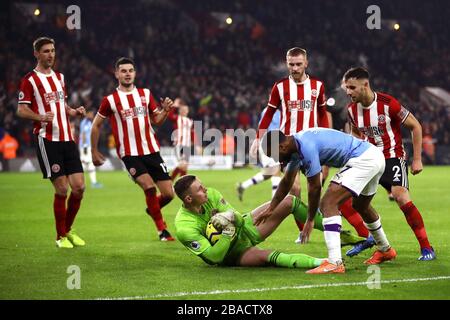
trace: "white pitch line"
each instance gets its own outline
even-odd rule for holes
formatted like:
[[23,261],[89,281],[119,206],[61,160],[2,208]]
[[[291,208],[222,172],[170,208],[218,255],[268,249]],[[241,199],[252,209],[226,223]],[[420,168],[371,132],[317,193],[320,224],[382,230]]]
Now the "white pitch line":
[[189,292],[179,292],[164,294],[160,294],[129,297],[120,297],[116,298],[112,297],[104,298],[98,298],[95,300],[139,300],[146,299],[169,298],[200,295],[216,295],[230,293],[250,293],[254,292],[277,291],[286,290],[309,289],[332,287],[355,286],[364,286],[369,285],[383,284],[413,282],[428,281],[449,280],[450,276],[439,276],[437,277],[405,279],[386,280],[370,282],[359,282],[337,283],[306,285],[284,286],[280,287],[266,288],[240,289],[232,290],[197,291]]

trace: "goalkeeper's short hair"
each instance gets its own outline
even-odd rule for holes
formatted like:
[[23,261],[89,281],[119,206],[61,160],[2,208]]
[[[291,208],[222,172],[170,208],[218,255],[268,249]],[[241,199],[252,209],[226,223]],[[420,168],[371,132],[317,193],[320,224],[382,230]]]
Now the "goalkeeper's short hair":
[[180,200],[184,201],[184,199],[188,190],[192,184],[197,178],[195,175],[186,175],[181,177],[175,182],[174,187],[175,192],[180,199]]

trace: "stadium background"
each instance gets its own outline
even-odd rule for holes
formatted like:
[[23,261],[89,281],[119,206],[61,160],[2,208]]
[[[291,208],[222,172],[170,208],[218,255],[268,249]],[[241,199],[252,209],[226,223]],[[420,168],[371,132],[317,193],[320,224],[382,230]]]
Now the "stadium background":
[[[113,63],[119,56],[133,57],[137,64],[137,85],[150,87],[156,96],[182,97],[191,108],[190,115],[194,120],[203,120],[203,129],[216,128],[223,131],[227,128],[256,128],[261,110],[266,106],[271,87],[275,81],[286,75],[284,57],[287,49],[294,46],[307,47],[310,63],[308,72],[325,82],[327,96],[336,98],[336,105],[328,108],[334,114],[334,127],[341,129],[346,119],[345,106],[348,100],[339,86],[342,75],[351,66],[364,65],[371,71],[373,89],[391,94],[412,111],[421,123],[428,142],[435,144],[435,160],[424,155],[425,163],[450,164],[450,104],[449,99],[450,67],[450,50],[447,18],[450,14],[450,6],[442,1],[414,1],[402,2],[380,1],[382,23],[381,30],[369,30],[366,26],[368,1],[347,1],[343,3],[335,1],[181,1],[134,1],[132,5],[114,1],[78,1],[81,11],[81,30],[70,30],[66,27],[67,9],[71,1],[2,2],[0,40],[2,44],[0,51],[0,136],[6,129],[19,140],[18,157],[34,157],[32,125],[16,117],[18,86],[21,78],[35,66],[31,43],[39,36],[45,35],[55,38],[57,53],[56,69],[65,73],[69,97],[69,104],[97,109],[102,97],[117,87],[113,74]],[[172,123],[168,121],[156,130],[162,146],[171,146]],[[99,145],[106,151],[110,129],[104,131]],[[404,135],[407,149],[411,151],[410,136],[407,131]],[[233,18],[231,25],[224,22],[227,17]],[[399,31],[392,28],[396,22],[400,25]]]

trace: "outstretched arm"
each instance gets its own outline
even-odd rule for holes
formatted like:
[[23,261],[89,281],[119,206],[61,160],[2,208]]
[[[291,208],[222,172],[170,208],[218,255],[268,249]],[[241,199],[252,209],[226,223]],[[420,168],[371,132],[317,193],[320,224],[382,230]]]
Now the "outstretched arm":
[[100,133],[100,129],[104,120],[104,118],[103,118],[97,114],[94,119],[92,126],[91,133],[91,143],[92,159],[95,166],[99,166],[103,164],[105,160],[105,158],[98,150],[98,144]]

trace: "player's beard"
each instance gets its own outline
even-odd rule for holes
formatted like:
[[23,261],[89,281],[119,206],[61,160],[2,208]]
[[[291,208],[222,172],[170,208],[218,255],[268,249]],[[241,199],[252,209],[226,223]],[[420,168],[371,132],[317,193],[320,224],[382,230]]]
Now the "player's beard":
[[121,86],[128,88],[132,87],[134,84],[134,82],[133,81],[129,82],[123,81],[121,82]]

